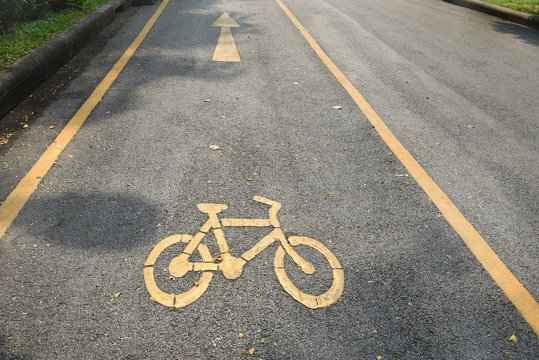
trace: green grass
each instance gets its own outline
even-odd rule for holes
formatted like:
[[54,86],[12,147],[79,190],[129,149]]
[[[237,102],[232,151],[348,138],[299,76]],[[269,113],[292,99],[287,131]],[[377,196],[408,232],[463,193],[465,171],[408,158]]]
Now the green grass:
[[502,6],[515,10],[531,14],[539,17],[539,0],[483,0],[485,1],[494,4]]
[[68,29],[89,14],[111,0],[89,0],[83,10],[67,9],[60,12],[46,12],[41,19],[35,21],[13,24],[6,33],[0,35],[0,71],[10,68],[12,64],[37,48],[60,33]]

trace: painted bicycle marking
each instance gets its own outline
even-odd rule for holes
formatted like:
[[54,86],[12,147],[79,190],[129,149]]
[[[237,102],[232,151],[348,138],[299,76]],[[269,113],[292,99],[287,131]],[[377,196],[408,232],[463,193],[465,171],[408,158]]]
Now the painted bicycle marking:
[[[194,236],[186,234],[169,236],[155,245],[145,262],[143,271],[146,287],[153,300],[165,306],[179,308],[187,306],[197,300],[207,289],[212,279],[214,271],[221,271],[225,278],[232,280],[240,277],[245,264],[253,259],[264,250],[274,243],[279,242],[274,258],[274,270],[278,280],[284,290],[296,300],[306,306],[313,309],[330,306],[338,300],[344,291],[344,274],[341,264],[334,254],[318,240],[301,236],[290,236],[286,239],[276,215],[281,208],[281,204],[260,196],[254,196],[253,200],[270,206],[267,219],[231,218],[218,219],[217,214],[229,207],[224,204],[210,204],[204,203],[196,205],[199,210],[208,215],[208,219],[202,226],[199,232]],[[285,271],[284,261],[285,255],[289,255],[304,273],[309,275],[315,272],[314,266],[298,254],[293,248],[299,245],[310,247],[323,255],[328,262],[332,270],[333,279],[331,287],[324,293],[320,295],[313,295],[301,292],[291,281]],[[199,280],[188,290],[178,294],[168,293],[160,289],[155,281],[154,266],[157,259],[162,252],[169,247],[180,242],[187,244],[182,253],[171,260],[168,267],[170,275],[176,278],[181,278],[191,271],[201,273]],[[224,227],[273,227],[273,230],[250,249],[237,258],[231,254],[223,231]],[[202,241],[209,231],[213,232],[221,253],[216,259],[212,257],[206,244]],[[200,254],[201,262],[190,262],[189,259],[195,250]]]

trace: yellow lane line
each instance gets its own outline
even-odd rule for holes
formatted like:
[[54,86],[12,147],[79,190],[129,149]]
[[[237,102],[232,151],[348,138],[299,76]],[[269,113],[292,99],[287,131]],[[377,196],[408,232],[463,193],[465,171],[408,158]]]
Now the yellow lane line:
[[51,145],[46,150],[34,165],[0,206],[0,240],[4,235],[7,230],[36,188],[40,182],[55,162],[62,151],[69,143],[107,91],[145,38],[150,30],[170,0],[163,0],[162,3],[135,39],[101,82],[60,133]]
[[360,93],[331,60],[314,39],[281,0],[276,0],[277,3],[304,37],[318,56],[355,102],[374,127],[383,140],[437,207],[485,269],[519,311],[539,337],[539,305],[531,295],[505,265],[482,237],[468,221],[454,204],[414,158],[399,141]]

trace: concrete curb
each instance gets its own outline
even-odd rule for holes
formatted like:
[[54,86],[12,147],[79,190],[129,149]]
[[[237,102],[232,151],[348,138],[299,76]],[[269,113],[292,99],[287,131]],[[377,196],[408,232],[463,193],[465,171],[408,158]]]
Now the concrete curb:
[[539,17],[493,4],[478,0],[444,0],[444,1],[486,13],[500,18],[527,26],[532,28],[539,29]]
[[113,0],[94,12],[69,29],[61,33],[31,53],[19,60],[9,69],[0,74],[0,119],[9,113],[13,108],[73,57],[82,48],[93,39],[108,25],[114,20],[117,12],[124,10],[131,5],[132,0]]

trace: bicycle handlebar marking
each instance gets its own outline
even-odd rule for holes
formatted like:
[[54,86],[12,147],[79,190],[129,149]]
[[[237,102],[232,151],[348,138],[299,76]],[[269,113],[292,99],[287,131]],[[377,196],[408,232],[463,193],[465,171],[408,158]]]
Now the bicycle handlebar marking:
[[[213,277],[213,271],[221,271],[226,278],[231,280],[239,278],[242,274],[244,265],[274,243],[279,243],[274,256],[274,270],[279,282],[285,291],[291,295],[295,300],[312,309],[330,306],[338,300],[344,291],[344,272],[340,263],[336,256],[320,242],[311,238],[300,236],[294,236],[286,237],[280,227],[277,214],[281,207],[281,203],[259,196],[254,196],[253,200],[271,206],[268,210],[268,219],[234,219],[228,218],[218,219],[217,214],[229,207],[223,204],[197,204],[198,209],[208,215],[208,219],[202,226],[199,232],[194,236],[186,234],[169,236],[155,245],[144,264],[143,274],[147,290],[153,300],[165,306],[179,308],[187,306],[202,296],[207,289]],[[289,255],[305,274],[311,275],[315,272],[314,266],[298,254],[293,248],[300,245],[310,247],[323,255],[331,268],[333,279],[330,289],[321,295],[312,295],[301,292],[291,281],[285,271],[284,255]],[[155,265],[157,259],[165,249],[179,243],[186,243],[185,248],[181,254],[174,257],[168,265],[168,270],[172,278],[180,278],[190,272],[202,272],[199,280],[187,291],[177,294],[168,293],[160,289],[156,282]],[[274,227],[272,231],[251,248],[239,257],[235,257],[231,254],[222,227]],[[207,245],[201,241],[212,230],[221,253],[215,260],[211,255]],[[189,258],[196,250],[199,254],[202,262],[190,262]]]

